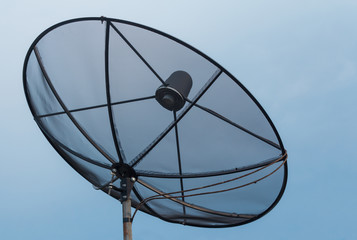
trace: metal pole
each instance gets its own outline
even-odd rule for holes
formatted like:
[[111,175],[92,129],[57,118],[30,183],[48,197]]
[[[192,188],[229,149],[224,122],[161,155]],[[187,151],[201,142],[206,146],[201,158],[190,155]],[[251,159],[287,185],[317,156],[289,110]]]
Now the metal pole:
[[132,232],[131,213],[131,201],[130,194],[127,199],[127,200],[122,202],[123,218],[123,232],[124,240],[132,240]]
[[126,240],[132,240],[132,232],[131,211],[131,190],[133,186],[133,182],[135,181],[135,178],[129,178],[127,177],[121,180],[121,187],[123,190],[121,197],[122,208],[123,222],[123,239]]

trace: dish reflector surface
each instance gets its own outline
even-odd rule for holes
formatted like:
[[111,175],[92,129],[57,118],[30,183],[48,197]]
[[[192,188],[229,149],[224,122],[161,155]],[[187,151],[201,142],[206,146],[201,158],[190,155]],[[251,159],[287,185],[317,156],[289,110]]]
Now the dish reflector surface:
[[[257,219],[272,209],[280,199],[285,188],[287,177],[286,152],[277,131],[263,108],[241,83],[220,65],[204,54],[180,40],[154,29],[130,22],[102,17],[75,19],[60,23],[48,29],[37,38],[29,50],[24,67],[24,88],[29,105],[36,122],[50,143],[71,166],[92,184],[107,193],[112,179],[112,166],[117,163],[128,165],[134,170],[138,179],[132,193],[132,205],[142,211],[170,222],[205,227],[223,227],[240,225]],[[172,111],[165,108],[155,99],[155,93],[173,73],[182,70],[192,78],[192,86],[182,108]],[[120,199],[120,185],[116,178],[113,183],[116,187],[109,194],[115,198]],[[143,199],[159,194],[158,199],[140,203]]]

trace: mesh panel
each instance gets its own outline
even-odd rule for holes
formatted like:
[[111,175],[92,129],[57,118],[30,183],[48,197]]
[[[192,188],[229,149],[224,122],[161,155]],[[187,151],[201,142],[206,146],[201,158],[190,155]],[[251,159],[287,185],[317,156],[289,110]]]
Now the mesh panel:
[[139,164],[136,169],[140,170],[157,171],[171,173],[179,173],[178,162],[177,152],[176,148],[175,135],[172,129],[161,142],[151,151],[149,153]]
[[113,113],[116,125],[118,129],[118,134],[121,140],[122,146],[128,162],[129,162],[135,157],[148,145],[161,133],[172,120],[172,114],[158,105],[155,99],[150,99],[148,100],[113,106]]
[[[256,104],[243,90],[243,89],[226,74],[222,74],[222,75],[200,100],[198,103],[201,105],[209,108],[232,121],[255,133],[276,143],[279,144],[276,136],[273,130],[263,114]],[[216,96],[221,96],[218,102]]]
[[[79,153],[89,158],[95,159],[99,162],[105,163],[109,163],[109,161],[86,139],[76,127],[66,114],[63,114],[54,116],[41,118],[39,122],[44,129],[53,137],[63,144],[70,148],[74,151]],[[100,148],[103,149],[103,147]]]
[[[195,196],[189,196],[192,195],[218,191],[229,189],[248,184],[267,175],[276,169],[281,163],[281,161],[256,173],[253,173],[252,170],[233,174],[211,177],[199,178],[189,178],[183,180],[183,186],[185,190],[188,190],[240,177],[249,173],[252,173],[249,176],[226,183],[198,190],[190,191],[184,193],[184,202],[194,206],[195,207],[185,206],[185,214],[181,207],[181,214],[177,213],[180,209],[173,200],[167,199],[153,200],[148,203],[154,210],[160,212],[160,210],[168,208],[175,208],[175,213],[171,212],[172,216],[165,213],[166,218],[174,219],[175,218],[200,220],[203,225],[203,216],[214,215],[224,219],[220,214],[239,214],[235,217],[229,217],[234,224],[238,224],[244,220],[238,215],[249,216],[256,216],[262,213],[273,204],[281,189],[284,176],[284,169],[281,168],[271,176],[256,183],[240,188],[229,191]],[[142,177],[141,179],[151,186],[155,186],[158,190],[167,193],[180,191],[179,181],[174,179],[150,178]],[[156,194],[147,190],[141,190],[143,197],[149,197]],[[175,193],[170,196],[183,196],[179,193]],[[206,224],[216,224],[212,219],[212,222]],[[217,212],[213,215],[210,211]],[[245,218],[245,222],[251,218]],[[198,210],[201,208],[208,210]],[[178,200],[183,200],[179,197]],[[227,219],[222,221],[228,221]]]
[[[183,215],[182,205],[179,204],[175,202],[168,200],[154,200],[146,204],[158,214],[164,218],[170,219],[172,215]],[[156,193],[140,185],[136,186],[140,195],[144,197],[156,195]]]
[[183,170],[189,172],[202,172],[229,169],[241,166],[246,166],[250,164],[255,164],[266,159],[278,156],[281,151],[242,131],[216,117],[213,116],[197,108],[193,108],[182,120],[179,124],[181,145],[182,160]]
[[[241,84],[218,64],[197,50],[179,40],[153,29],[120,20],[98,18],[73,20],[59,25],[44,32],[35,42],[29,51],[25,64],[24,86],[29,105],[37,123],[57,150],[73,168],[89,181],[97,186],[104,186],[102,190],[108,193],[111,176],[110,169],[113,163],[127,163],[139,176],[132,193],[132,206],[168,221],[202,227],[222,227],[238,225],[255,220],[270,210],[280,198],[286,183],[286,165],[265,178],[282,164],[286,157],[281,141],[273,125],[260,105]],[[186,71],[192,79],[192,86],[183,108],[174,112],[165,109],[155,98],[155,92],[174,71]],[[181,191],[229,180],[235,178],[242,179],[203,189],[186,192],[182,195]],[[114,184],[111,196],[120,200],[120,178]],[[162,193],[166,197],[139,204],[143,199]],[[219,191],[247,184],[239,189],[206,195],[201,194],[210,191]],[[171,192],[178,192],[172,195],[166,195]]]
[[157,78],[143,62],[115,31],[111,30],[110,32],[109,51],[109,67],[112,102],[127,100],[150,96],[154,95],[156,90],[161,84],[161,82]]
[[[274,175],[259,182],[245,187],[226,192],[206,195],[189,197],[186,201],[218,211],[242,214],[253,214],[257,215],[265,210],[273,203],[281,188],[284,175],[284,171],[281,167]],[[259,172],[235,181],[204,189],[196,191],[188,192],[185,194],[192,194],[210,191],[222,190],[239,186],[249,183],[266,175],[274,170],[280,163],[278,163]],[[244,172],[233,174],[206,178],[184,179],[184,183],[185,189],[189,189],[224,181],[244,175],[252,171],[244,171]]]
[[50,32],[43,38],[36,45],[40,51],[43,62],[54,86],[64,102],[69,109],[73,109],[106,103],[105,77],[104,64],[105,30],[105,26],[98,21],[86,21],[65,25]]
[[33,113],[36,115],[42,115],[59,112],[63,110],[57,101],[52,92],[48,86],[44,78],[38,62],[33,51],[32,51],[28,61],[28,66],[26,70],[27,75],[26,82],[28,87],[25,92],[29,95],[30,104],[33,108],[35,112]]
[[107,169],[91,164],[65,150],[65,149],[61,148],[61,152],[62,151],[67,155],[66,159],[75,170],[88,180],[94,185],[96,186],[100,186],[106,184],[111,178],[111,171]]
[[89,135],[93,139],[100,145],[102,149],[110,155],[112,159],[114,159],[118,161],[118,157],[115,148],[112,138],[112,133],[110,127],[108,112],[107,108],[98,108],[96,109],[92,109],[73,113],[73,115],[76,120],[81,126]]

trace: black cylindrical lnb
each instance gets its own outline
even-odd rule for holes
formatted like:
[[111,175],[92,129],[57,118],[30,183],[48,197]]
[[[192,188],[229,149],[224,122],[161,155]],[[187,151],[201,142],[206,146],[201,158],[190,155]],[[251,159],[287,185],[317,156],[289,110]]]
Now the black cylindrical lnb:
[[158,102],[165,108],[171,111],[177,111],[181,109],[184,105],[187,97],[192,87],[192,79],[188,73],[183,71],[176,71],[170,75],[170,77],[166,80],[164,85],[160,86],[156,91],[155,97]]

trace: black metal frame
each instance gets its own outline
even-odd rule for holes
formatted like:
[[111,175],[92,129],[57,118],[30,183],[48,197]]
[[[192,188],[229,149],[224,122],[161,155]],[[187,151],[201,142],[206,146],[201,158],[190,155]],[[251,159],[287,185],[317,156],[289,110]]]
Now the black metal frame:
[[[79,130],[96,149],[112,163],[116,162],[100,148],[81,127],[70,113],[90,109],[101,107],[107,107],[114,141],[120,162],[124,162],[124,156],[120,148],[120,142],[115,130],[115,126],[111,108],[113,105],[138,101],[154,98],[153,96],[134,99],[113,103],[111,102],[109,80],[109,65],[108,60],[109,50],[109,34],[110,28],[113,28],[128,45],[160,81],[164,84],[163,80],[135,48],[116,27],[113,22],[125,24],[141,28],[155,33],[170,39],[182,45],[198,54],[217,67],[218,70],[196,96],[193,100],[189,100],[189,105],[177,116],[174,112],[174,121],[145,149],[135,158],[129,164],[133,167],[137,165],[145,156],[150,151],[161,141],[172,128],[175,128],[179,169],[181,165],[177,124],[193,106],[197,107],[244,131],[281,150],[283,155],[285,151],[282,141],[273,123],[263,108],[250,92],[231,74],[219,64],[203,53],[186,43],[172,36],[152,28],[139,24],[123,20],[101,17],[89,17],[68,20],[57,24],[49,28],[39,35],[32,44],[26,56],[23,71],[24,88],[27,101],[30,109],[41,130],[50,143],[65,160],[75,169],[77,168],[67,159],[67,155],[61,148],[74,152],[68,147],[59,142],[44,129],[41,127],[40,118],[61,114],[67,114],[74,124]],[[100,105],[71,110],[66,107],[52,85],[50,80],[43,65],[38,51],[35,46],[45,35],[54,29],[60,26],[80,21],[106,21],[105,72],[107,99],[107,103]],[[258,107],[268,121],[276,136],[279,144],[274,143],[253,133],[212,110],[197,104],[199,99],[223,72],[234,81],[252,100]],[[27,65],[32,51],[35,51],[36,56],[46,81],[57,100],[60,104],[64,111],[60,112],[41,115],[37,116],[32,105],[29,94],[27,90],[26,73]],[[182,178],[189,178],[215,176],[234,173],[251,169],[266,165],[275,160],[270,160],[263,163],[241,168],[214,172],[194,174],[182,174],[181,169],[179,174],[166,174],[142,171],[138,171],[138,176],[142,176],[164,178],[180,178],[181,190],[183,190]],[[280,200],[286,187],[288,173],[287,170],[287,162],[284,165],[284,177],[281,189],[275,201],[262,213],[242,223],[229,225],[217,226],[198,224],[187,224],[193,226],[214,228],[217,227],[230,227],[245,224],[255,220],[261,217],[270,211]],[[145,208],[149,210],[150,214],[169,222],[182,223],[182,222],[164,218],[151,209],[147,204],[144,204]],[[107,165],[101,163],[97,164],[94,160],[87,158],[77,153],[76,156],[99,167],[109,169]],[[139,200],[143,198],[135,188],[133,191]],[[76,170],[85,178],[91,182],[91,180],[87,178],[80,172]],[[106,185],[100,187],[105,190]]]
[[110,27],[110,23],[108,20],[106,23],[105,44],[105,76],[106,90],[107,102],[107,106],[109,117],[111,130],[114,143],[115,147],[118,157],[120,163],[124,163],[125,156],[123,151],[122,150],[119,138],[117,134],[116,128],[115,126],[114,119],[112,111],[111,97],[110,90],[109,69],[109,41]]
[[[155,95],[152,96],[144,97],[133,99],[120,101],[111,103],[111,106],[118,105],[126,103],[130,103],[133,102],[146,100],[155,98]],[[108,107],[108,104],[99,104],[101,105],[97,105],[88,107],[80,108],[69,110],[70,113],[81,111],[105,107]],[[36,117],[40,118],[53,116],[67,113],[65,111],[61,111],[59,112],[51,113],[47,114],[39,115]]]
[[[176,123],[175,126],[175,138],[176,142],[177,156],[179,170],[179,174],[182,175],[182,164],[181,159],[180,146],[179,142],[178,127]],[[180,179],[180,187],[182,192],[184,192],[183,178],[181,176]],[[174,121],[177,122],[177,118],[176,111],[173,111]],[[184,215],[186,215],[186,210],[185,205],[182,204],[183,212]],[[185,201],[185,199],[183,193],[181,198],[184,203]]]
[[37,124],[46,137],[50,139],[52,141],[57,145],[75,156],[89,163],[105,169],[111,170],[111,166],[109,164],[105,164],[94,160],[84,156],[81,154],[73,150],[62,143],[55,138],[44,128],[42,126],[39,122],[36,121]]

